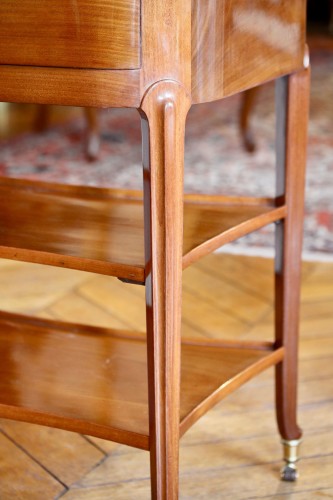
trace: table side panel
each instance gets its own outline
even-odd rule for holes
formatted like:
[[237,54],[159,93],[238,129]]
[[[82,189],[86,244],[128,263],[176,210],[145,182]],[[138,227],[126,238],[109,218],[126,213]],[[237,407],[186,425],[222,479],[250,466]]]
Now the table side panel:
[[194,102],[204,102],[224,97],[257,85],[266,81],[294,71],[303,66],[305,39],[305,0],[279,0],[275,1],[261,0],[253,0],[250,5],[247,0],[215,0],[207,5],[206,0],[192,0],[192,89]]

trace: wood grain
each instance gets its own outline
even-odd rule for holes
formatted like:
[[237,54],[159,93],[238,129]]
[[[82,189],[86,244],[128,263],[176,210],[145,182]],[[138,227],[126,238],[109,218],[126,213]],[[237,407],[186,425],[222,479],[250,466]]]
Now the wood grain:
[[[0,178],[0,217],[2,228],[0,236],[0,255],[5,258],[21,260],[106,274],[144,283],[145,276],[144,265],[143,208],[139,192],[131,193],[114,190],[74,186],[69,186],[13,179]],[[230,205],[227,198],[222,198],[226,203],[213,204],[211,197],[207,197],[208,203],[204,203],[204,196],[199,196],[199,203],[193,202],[185,204],[184,220],[183,268],[187,266],[221,246],[257,228],[262,227],[285,216],[286,210],[284,206],[277,208],[252,204],[246,206],[241,199],[241,205]]]
[[306,4],[305,0],[269,2],[262,0],[254,0],[249,7],[247,0],[217,0],[208,4],[205,0],[192,0],[192,93],[193,103],[215,100],[246,89],[301,68],[303,64],[305,37],[305,10]]
[[56,4],[51,0],[38,1],[22,0],[13,8],[12,0],[2,0],[0,4],[0,64],[32,66],[103,69],[135,69],[140,67],[140,0],[115,0],[108,2],[101,0],[78,0],[74,2],[67,0],[58,0]]
[[142,60],[141,83],[141,92],[142,98],[151,86],[160,81],[171,79],[184,85],[188,93],[190,93],[191,83],[191,61],[190,57],[191,49],[191,0],[170,0],[166,2],[153,0],[142,0]]
[[302,435],[297,423],[297,374],[299,315],[302,243],[303,227],[304,197],[307,133],[309,106],[310,70],[307,68],[302,71],[285,78],[277,82],[277,196],[285,196],[288,209],[287,219],[276,227],[275,295],[276,299],[276,307],[275,328],[277,345],[286,347],[286,356],[283,362],[276,368],[276,399],[277,419],[280,433],[283,438],[289,440],[297,439]]
[[[289,486],[280,482],[281,452],[274,419],[273,375],[270,369],[231,394],[199,420],[180,440],[180,496],[204,496],[208,491],[213,500],[220,500],[221,482],[224,486],[223,495],[238,498],[256,494],[261,489],[273,498],[290,494]],[[300,394],[299,419],[306,435],[301,449],[302,459],[299,464],[300,480],[292,487],[296,495],[307,500],[309,496],[318,499],[331,491],[327,488],[332,487],[333,443],[330,417],[333,413],[333,405],[331,400],[333,343],[332,336],[333,265],[329,263],[313,263],[306,263],[303,275],[303,296],[300,344],[300,373],[299,384]],[[148,453],[97,439],[96,444],[107,451],[108,458],[85,475],[83,471],[80,479],[64,494],[64,498],[92,498],[98,494],[102,498],[111,497],[115,500],[134,497],[146,500],[150,494]],[[19,489],[23,497],[56,498],[45,482],[41,483],[35,480],[37,469],[32,474],[29,463],[38,461],[50,478],[58,469],[51,468],[45,431],[42,427],[12,421],[16,426],[13,447],[7,448],[1,440],[0,497],[15,498]],[[253,257],[218,254],[207,257],[199,266],[208,269],[210,263],[222,287],[226,280],[242,291],[245,270],[250,271],[249,287],[253,284],[255,274],[260,279],[261,295],[265,297],[272,286],[273,260]],[[63,469],[74,470],[81,460],[79,442],[69,434],[55,429],[51,443],[54,460],[63,455]],[[21,288],[20,276],[30,284],[35,276],[34,265],[3,261],[1,265],[1,273],[6,272],[7,282],[12,282],[11,297],[19,296]],[[136,306],[125,296],[121,307],[121,289],[138,290],[143,288],[126,286],[115,280],[108,280],[120,285],[118,289],[110,289],[107,303],[112,304],[114,296],[119,297],[118,308],[120,319],[124,320],[133,314],[135,322]],[[210,295],[198,297],[193,293],[184,295],[184,307],[190,301],[193,321],[205,313],[199,306],[204,301],[213,308],[217,308]],[[272,328],[272,304],[269,313],[257,317],[252,328],[251,339]],[[55,269],[45,267],[44,288],[51,293]],[[91,298],[105,277],[88,275],[91,286]],[[25,294],[28,306],[38,300],[31,286]],[[231,308],[236,314],[244,309],[234,294]],[[71,290],[66,285],[61,301],[71,303]],[[73,320],[80,321],[80,312],[73,303]],[[91,313],[98,320],[99,311],[92,302]],[[10,299],[3,294],[0,300],[1,309]],[[37,443],[27,443],[29,434],[35,437]],[[228,327],[222,317],[220,333]],[[90,306],[87,300],[83,305],[82,315]],[[24,454],[19,448],[23,439],[26,446]],[[73,291],[79,285],[73,274]],[[66,448],[74,446],[66,456],[62,454]],[[193,274],[193,290],[198,277]],[[197,264],[185,272],[190,274]],[[36,455],[36,447],[44,452]],[[19,305],[24,309],[24,297]],[[69,284],[71,274],[67,271]],[[239,338],[236,331],[234,339]]]
[[[2,432],[25,452],[34,457],[34,461],[40,464],[48,471],[52,471],[53,475],[63,484],[69,486],[77,481],[105,458],[105,454],[95,447],[91,446],[89,442],[81,435],[57,429],[9,420],[2,419],[0,425]],[[35,489],[34,484],[31,489]]]
[[172,81],[155,84],[147,93],[141,105],[143,149],[144,191],[146,305],[148,369],[150,458],[152,499],[160,500],[168,499],[174,500],[178,499],[179,434],[181,347],[182,272],[183,238],[183,192],[185,123],[191,102],[185,88]]
[[6,102],[69,105],[67,106],[87,106],[103,108],[112,107],[138,107],[140,102],[140,70],[99,70],[51,68],[0,65],[0,100]]
[[0,253],[3,257],[47,264],[109,274],[140,281],[144,281],[143,235],[143,222],[142,205],[134,200],[125,201],[112,196],[112,191],[89,188],[81,189],[75,186],[60,186],[12,180],[0,179],[2,233],[0,239]]
[[[144,184],[144,208],[140,200],[103,190],[43,186],[13,181],[1,181],[1,256],[114,275],[127,280],[146,284],[147,341],[133,334],[1,314],[1,352],[0,413],[5,417],[83,432],[149,450],[151,461],[152,497],[158,500],[176,500],[178,496],[178,468],[179,422],[183,422],[182,432],[222,397],[265,368],[280,363],[277,379],[277,402],[280,431],[284,437],[295,437],[295,348],[300,256],[300,236],[305,133],[302,108],[307,98],[300,74],[290,77],[290,101],[286,130],[287,192],[278,192],[276,200],[234,204],[189,201],[183,206],[184,135],[186,115],[191,104],[220,98],[298,70],[303,65],[305,29],[305,0],[252,1],[250,8],[246,0],[171,0],[167,2],[152,0],[79,0],[72,2],[61,0],[56,10],[50,0],[34,5],[24,0],[13,10],[9,0],[4,0],[0,7],[0,80],[0,100],[46,104],[54,103],[95,107],[121,106],[137,107],[142,117]],[[241,344],[214,345],[181,345],[182,268],[209,253],[221,245],[273,221],[284,221],[279,226],[285,229],[284,255],[277,265],[277,350],[270,351],[271,345],[261,341],[259,349],[253,349],[251,340]],[[291,158],[301,170],[300,183],[290,166]],[[271,305],[257,296],[256,300],[265,311]],[[258,389],[258,395],[272,396],[272,389]],[[209,294],[212,305],[216,303],[218,288]]]
[[[146,362],[146,344],[145,337],[134,334],[41,319],[34,319],[9,313],[1,313],[1,389],[0,412],[2,417],[32,422],[93,435],[145,449],[149,448],[148,433],[148,396]],[[239,385],[250,377],[249,367],[253,364],[253,374],[281,359],[281,353],[270,353],[268,345],[251,343],[247,344],[227,343],[209,343],[188,341],[182,345],[181,421],[191,414],[191,420],[186,422],[186,429],[197,419],[193,416],[199,404],[201,415],[231,390],[228,380],[234,379],[232,384]],[[25,384],[28,376],[30,385]]]
[[[287,212],[286,205],[275,209],[268,209],[265,213],[261,207],[257,212],[251,206],[247,207],[243,206],[239,207],[226,206],[224,210],[226,217],[226,225],[221,233],[213,237],[204,236],[205,230],[211,231],[210,225],[214,220],[217,213],[221,214],[220,210],[207,210],[205,216],[205,221],[200,226],[201,217],[196,216],[194,206],[189,214],[194,217],[195,225],[190,225],[188,218],[185,220],[186,228],[184,242],[185,247],[192,248],[185,255],[183,259],[183,268],[187,267],[206,255],[218,249],[223,245],[231,242],[243,236],[259,229],[273,222],[283,220]],[[193,237],[189,238],[191,242],[190,245],[186,245],[189,234]],[[246,220],[242,221],[242,215],[246,217]]]
[[[246,352],[245,356],[241,360],[241,348],[235,356],[231,349],[226,351],[224,366],[224,370],[229,362],[233,366],[223,384],[210,393],[208,397],[201,397],[201,403],[195,405],[191,411],[181,420],[180,430],[181,436],[203,415],[223,398],[238,388],[239,386],[269,367],[275,365],[283,360],[284,356],[284,347],[259,358],[258,354],[259,350],[255,353],[250,351]],[[204,377],[209,377],[209,370],[207,365]],[[242,369],[237,369],[238,362],[242,365]],[[247,362],[252,363],[246,368],[245,366]],[[233,377],[232,370],[235,370]],[[201,389],[197,387],[198,392]]]
[[[55,498],[65,491],[65,487],[53,477],[41,466],[32,458],[27,456],[22,450],[1,432],[0,435],[0,446],[2,454],[6,459],[1,461],[1,465],[2,479],[0,487],[0,491],[1,497],[5,499],[14,498],[28,498],[32,491],[35,498],[43,498],[46,494],[50,498]],[[17,471],[22,471],[22,475],[21,480],[18,480]],[[24,479],[22,482],[22,476]]]
[[[145,343],[134,338],[119,338],[111,331],[96,328],[46,321],[3,314],[1,316],[1,356],[3,360],[1,370],[1,396],[0,412],[2,416],[19,420],[28,421],[94,435],[119,442],[123,442],[147,449],[148,445],[148,401],[146,371],[146,348]],[[27,376],[30,382],[26,384]]]
[[[184,289],[191,293],[192,295],[205,302],[209,299],[209,302],[215,305],[217,319],[218,317],[218,311],[221,310],[243,321],[248,326],[256,322],[269,311],[270,305],[267,301],[258,296],[251,291],[245,290],[234,282],[234,280],[221,279],[218,272],[209,273],[195,265],[187,269],[183,274],[183,283]],[[237,308],[234,306],[237,302]],[[223,329],[220,334],[223,335]],[[196,315],[194,318],[194,324]]]

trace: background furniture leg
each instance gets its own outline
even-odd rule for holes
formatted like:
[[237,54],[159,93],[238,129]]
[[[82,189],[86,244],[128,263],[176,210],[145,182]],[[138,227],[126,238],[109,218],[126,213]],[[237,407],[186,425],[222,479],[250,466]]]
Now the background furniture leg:
[[99,126],[98,119],[98,110],[95,108],[86,107],[84,110],[87,123],[87,128],[86,151],[86,155],[89,160],[92,161],[96,160],[98,157],[100,146]]
[[[277,83],[277,197],[285,198],[287,209],[287,218],[276,225],[276,252],[275,275],[276,311],[276,345],[285,347],[285,353],[284,360],[276,366],[276,402],[278,429],[285,444],[300,439],[302,433],[297,424],[297,362],[300,282],[301,274],[301,259],[306,153],[307,126],[309,93],[309,68],[287,77],[280,78]],[[288,480],[295,480],[297,476],[295,462],[293,475],[288,469],[289,457],[285,457],[287,464],[282,473],[282,478]]]
[[167,81],[158,83],[151,88],[145,96],[141,108],[143,141],[144,190],[145,244],[146,278],[146,301],[149,393],[149,424],[151,468],[152,497],[161,500],[172,500],[178,498],[179,399],[180,371],[180,347],[183,226],[183,177],[185,120],[190,105],[190,101],[183,87],[176,83]]
[[258,87],[254,87],[243,92],[241,98],[241,105],[239,119],[239,127],[242,140],[245,150],[251,153],[255,151],[256,145],[253,133],[250,127],[250,121],[255,102],[259,89]]
[[47,105],[37,105],[36,115],[35,118],[34,122],[33,127],[36,132],[44,132],[47,128],[49,124],[51,106]]

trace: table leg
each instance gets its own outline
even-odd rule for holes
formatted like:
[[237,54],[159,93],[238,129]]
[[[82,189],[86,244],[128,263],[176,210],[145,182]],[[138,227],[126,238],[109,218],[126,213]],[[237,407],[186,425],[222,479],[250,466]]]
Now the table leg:
[[190,101],[183,87],[174,82],[166,81],[155,84],[145,96],[140,110],[142,117],[144,181],[145,252],[146,268],[146,304],[148,359],[149,414],[152,498],[160,500],[175,500],[178,496],[179,410],[180,382],[180,350],[182,263],[183,225],[183,176],[185,120],[190,105]]
[[275,277],[276,309],[276,340],[277,346],[285,346],[285,358],[276,368],[276,404],[278,428],[284,444],[286,466],[282,473],[282,478],[286,480],[295,480],[297,476],[296,466],[297,456],[297,448],[302,434],[297,424],[297,380],[298,336],[302,244],[306,153],[308,110],[309,96],[309,69],[305,69],[299,72],[277,80],[277,196],[284,198],[287,205],[287,218],[276,226],[276,254]]

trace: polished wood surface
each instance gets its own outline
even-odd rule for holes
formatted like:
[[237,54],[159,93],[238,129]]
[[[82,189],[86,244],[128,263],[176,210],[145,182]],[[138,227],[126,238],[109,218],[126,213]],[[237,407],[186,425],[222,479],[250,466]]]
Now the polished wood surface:
[[253,0],[250,6],[248,0],[218,0],[208,3],[204,0],[192,0],[192,93],[194,102],[209,101],[227,96],[303,67],[305,36],[305,4],[304,0],[268,2],[264,0]]
[[[49,56],[48,43],[40,39],[45,23],[41,14],[45,5],[32,8],[26,23],[21,15],[16,38],[8,33],[8,23],[21,14],[29,3],[23,0],[17,12],[7,13],[9,2],[2,4],[5,28],[1,33],[5,58],[0,59],[0,100],[46,104],[53,103],[94,107],[125,106],[138,108],[142,118],[144,193],[143,216],[140,220],[141,201],[121,193],[110,196],[110,191],[67,187],[49,188],[19,181],[2,181],[3,203],[1,209],[5,230],[1,256],[116,275],[133,283],[145,282],[147,343],[96,331],[90,336],[78,326],[44,326],[39,334],[38,319],[5,319],[2,348],[8,368],[2,379],[2,391],[6,400],[1,408],[4,416],[80,431],[130,444],[150,451],[152,499],[157,500],[176,500],[178,496],[178,436],[223,396],[268,366],[278,364],[277,397],[279,429],[282,436],[295,436],[297,307],[299,297],[300,230],[302,219],[302,186],[290,166],[291,160],[303,171],[306,127],[301,103],[306,104],[302,72],[305,62],[305,0],[252,1],[251,8],[245,0],[171,0],[167,2],[152,0],[118,0],[111,2],[84,0],[69,4],[84,16],[75,19],[69,14],[62,23],[68,3],[62,0],[60,10],[45,17],[55,22],[50,41],[56,49]],[[184,130],[187,112],[191,104],[218,99],[292,73],[289,99],[283,101],[289,121],[286,129],[286,192],[279,190],[276,200],[224,205],[200,201],[183,203]],[[239,347],[192,345],[186,342],[181,350],[182,269],[223,244],[271,222],[280,222],[279,227],[285,228],[282,259],[277,257],[277,347],[272,350],[261,342],[256,350]],[[26,41],[27,53],[17,51],[21,32],[34,26],[32,44],[47,51],[43,56]],[[87,382],[85,371],[106,345],[108,357],[116,344],[114,363],[100,357]],[[23,382],[18,381],[16,362],[22,358],[29,359]],[[50,338],[51,352],[47,350],[48,341],[41,347],[31,349],[39,335]],[[209,289],[210,296],[222,295],[227,303],[226,285]],[[63,29],[69,26],[69,47],[63,54]],[[86,20],[91,30],[81,32],[77,47],[76,28],[84,29]],[[38,363],[43,367],[43,376],[34,378]],[[199,297],[208,284],[204,282],[195,291]],[[145,405],[139,396],[145,380]],[[103,291],[97,293],[99,300],[110,301]],[[304,120],[298,133],[295,123]],[[239,328],[238,323],[230,321],[232,328]]]
[[[241,385],[271,366],[280,363],[284,357],[284,348],[280,348],[275,351],[260,357],[258,355],[258,351],[246,351],[239,349],[233,353],[232,350],[225,349],[225,357],[221,363],[226,370],[230,362],[230,372],[226,378],[224,383],[211,392],[207,398],[202,397],[201,404],[193,403],[193,410],[188,413],[182,420],[180,426],[181,435],[185,432],[200,418],[211,408],[227,395],[231,393]],[[211,374],[210,369],[215,370],[213,363],[208,365],[202,377],[206,378]],[[201,356],[201,348],[196,359],[196,365],[199,364]],[[252,364],[245,367],[246,362]],[[234,376],[231,374],[234,369]],[[192,379],[191,383],[196,382]],[[182,371],[182,378],[184,376]],[[198,391],[201,389],[197,387]]]
[[181,366],[184,366],[184,355],[181,360],[182,270],[184,211],[183,193],[185,122],[191,103],[190,98],[184,87],[174,82],[161,82],[152,87],[145,97],[141,107],[142,123],[144,194],[145,245],[146,309],[149,392],[149,426],[152,498],[178,498],[179,440],[179,420],[182,416],[180,405]]
[[112,195],[113,191],[73,186],[63,186],[2,178],[0,183],[2,223],[1,248],[0,253],[3,257],[31,261],[113,275],[142,282],[144,278],[143,237],[143,218],[141,202],[122,199]]
[[2,0],[0,4],[0,64],[12,65],[77,68],[114,69],[135,69],[140,67],[140,0],[115,0],[108,2],[101,0],[78,0],[74,2],[67,0],[58,0],[56,4],[51,0],[44,0],[39,2],[28,0],[22,0],[14,6],[12,0]]
[[[34,102],[38,103],[104,107],[138,107],[149,87],[160,80],[171,79],[183,83],[195,104],[225,97],[301,68],[303,64],[305,36],[305,0],[279,0],[275,3],[258,0],[249,8],[246,0],[219,0],[208,3],[204,0],[157,2],[153,0],[142,0],[140,8],[138,0],[118,0],[109,5],[102,2],[104,8],[97,9],[92,0],[80,0],[79,7],[90,10],[89,22],[95,23],[96,37],[87,29],[88,42],[71,64],[41,64],[29,67],[29,58],[24,62],[26,54],[13,48],[13,56],[7,66],[5,58],[0,59],[0,74],[2,82],[0,89],[0,100],[11,102]],[[57,40],[64,53],[53,51],[44,52],[44,56],[71,58],[71,51],[66,52],[62,40]],[[45,7],[40,6],[29,14],[39,26],[44,23],[40,12]],[[96,61],[94,47],[91,52],[86,49],[94,43],[106,60]],[[107,21],[99,22],[105,8],[109,12],[110,30],[106,30]],[[3,36],[15,46],[18,42],[10,37],[7,26]],[[2,16],[2,23],[6,24],[9,0],[0,8],[6,9],[6,17]],[[111,37],[113,31],[119,24],[120,36]],[[133,40],[128,40],[130,24],[133,23]],[[61,0],[65,10],[71,8],[68,0]],[[73,31],[78,22],[71,15]],[[140,9],[142,25],[140,38],[139,17]],[[7,44],[2,44],[2,52],[6,53]],[[90,70],[86,68],[102,68],[102,71]],[[39,55],[31,49],[31,57]],[[39,40],[38,44],[45,48],[45,43]],[[30,0],[24,0],[22,10]],[[140,43],[142,59],[139,65]],[[130,58],[131,53],[132,63],[123,63]],[[61,9],[55,16],[61,17]],[[53,31],[53,37],[57,39],[57,34]],[[30,42],[35,43],[32,36]]]
[[[185,211],[184,249],[183,268],[187,267],[206,255],[216,250],[222,246],[271,223],[281,220],[285,217],[287,211],[284,205],[275,209],[271,209],[267,208],[242,205],[225,205],[224,209],[220,206],[214,207],[205,205],[189,206],[190,210],[187,212],[185,203]],[[212,229],[215,224],[224,229],[218,234],[212,236]],[[203,213],[206,221],[209,220],[211,224],[201,223]]]
[[[302,447],[302,459],[299,464],[300,480],[292,486],[279,480],[281,458],[274,413],[274,386],[272,369],[262,373],[225,398],[197,422],[180,440],[180,498],[208,497],[213,500],[221,500],[221,483],[224,497],[239,500],[260,495],[277,500],[291,495],[305,499],[330,498],[333,486],[333,433],[331,428],[333,369],[333,263],[303,262],[300,336],[299,419],[305,435]],[[0,423],[1,439],[0,497],[4,499],[21,498],[57,499],[62,492],[64,499],[111,498],[115,500],[133,499],[148,500],[149,494],[149,453],[112,442],[38,425],[2,419]],[[234,342],[239,338],[269,340],[273,338],[273,263],[271,259],[225,254],[213,254],[187,270],[183,304],[183,333],[212,342],[228,334]],[[0,283],[7,290],[0,298],[0,308],[10,308],[64,320],[83,321],[118,328],[128,328],[128,320],[139,326],[138,309],[144,310],[144,288],[124,285],[118,281],[101,276],[11,261],[1,261]],[[232,284],[234,292],[227,290],[230,301],[229,317],[221,313],[226,307],[224,297],[214,297],[208,290],[217,288],[216,281],[221,289]],[[262,308],[257,315],[254,308],[250,317],[244,322],[251,297],[260,301]],[[231,317],[243,326],[243,330],[231,329]],[[198,298],[195,291],[207,284],[206,292]],[[110,282],[109,300],[105,300],[105,282]],[[245,288],[248,300],[240,301]],[[215,319],[208,308],[215,312]]]
[[146,368],[146,349],[145,342],[128,336],[121,337],[115,332],[69,324],[59,324],[22,316],[14,316],[5,313],[1,315],[1,391],[3,395],[0,402],[0,412],[3,417],[25,420],[98,436],[148,449],[148,410]]
[[135,70],[128,71],[120,70],[109,71],[105,70],[84,70],[57,68],[46,68],[23,66],[10,66],[0,65],[0,101],[9,102],[47,104],[57,104],[61,105],[105,108],[110,107],[138,107],[140,103],[140,70]]
[[307,126],[309,110],[310,70],[308,68],[278,82],[277,99],[277,196],[285,196],[287,204],[289,208],[287,217],[276,229],[276,280],[275,284],[276,308],[276,341],[278,346],[285,346],[287,354],[283,362],[276,369],[276,397],[277,419],[280,433],[283,438],[288,440],[299,439],[302,434],[297,422],[297,374],[299,315],[299,301],[301,270],[301,260],[303,229],[304,193],[306,156]]
[[152,0],[141,0],[142,18],[142,60],[141,83],[141,94],[142,98],[150,87],[161,80],[171,79],[184,85],[189,93],[191,82],[191,61],[189,56],[191,51],[191,0],[168,0],[168,2]]
[[[143,335],[34,318],[1,312],[0,317],[1,387],[0,410],[1,417],[24,420],[92,435],[144,449],[149,449],[147,362],[146,341]],[[222,342],[206,343],[193,340],[182,344],[182,365],[180,409],[177,426],[180,418],[182,434],[203,414],[226,395],[257,373],[281,360],[284,351],[266,351],[259,342],[257,350],[254,343],[248,347],[241,344],[228,347]]]
[[[111,275],[134,281],[143,282],[149,276],[149,270],[145,272],[144,250],[142,193],[87,187],[72,186],[4,178],[0,179],[0,217],[2,229],[0,236],[0,253],[2,257],[77,269]],[[184,268],[226,243],[277,220],[283,219],[286,214],[285,206],[275,208],[266,204],[260,205],[252,204],[248,197],[243,205],[241,198],[215,197],[199,195],[196,203],[194,194],[190,196],[184,207],[184,225],[183,264]]]

